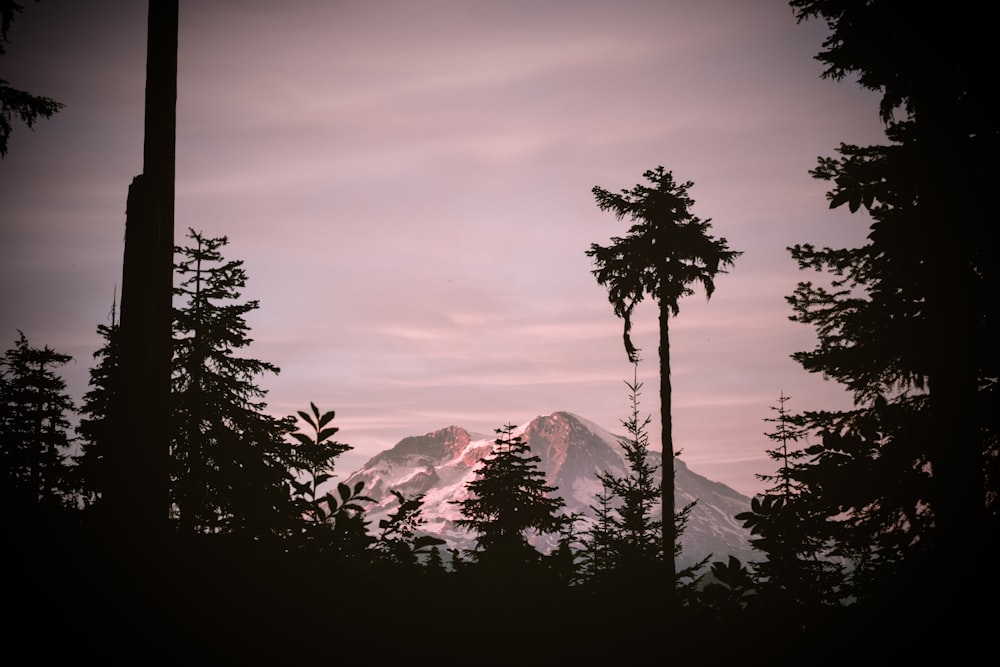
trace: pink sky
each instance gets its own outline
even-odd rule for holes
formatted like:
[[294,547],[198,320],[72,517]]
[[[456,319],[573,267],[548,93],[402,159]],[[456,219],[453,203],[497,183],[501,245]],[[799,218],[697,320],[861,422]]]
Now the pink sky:
[[[797,24],[785,1],[584,1],[198,2],[180,1],[176,222],[178,242],[189,227],[231,240],[227,256],[244,260],[250,283],[244,295],[262,304],[250,320],[255,341],[248,354],[281,366],[281,375],[263,379],[274,414],[290,414],[311,402],[337,412],[340,439],[356,448],[339,462],[344,475],[401,438],[454,424],[482,433],[558,410],[572,411],[616,432],[629,407],[625,380],[633,375],[621,343],[621,325],[593,277],[585,249],[627,229],[593,204],[592,186],[616,190],[637,184],[645,170],[662,165],[693,185],[694,211],[743,254],[708,303],[700,292],[684,301],[671,329],[675,444],[693,470],[750,495],[764,488],[753,474],[771,472],[764,420],[783,391],[792,410],[846,407],[851,402],[838,386],[802,371],[788,356],[813,344],[812,330],[790,321],[785,297],[804,278],[784,248],[794,243],[857,246],[867,233],[867,219],[827,209],[824,186],[806,173],[841,142],[865,144],[882,140],[875,97],[850,82],[821,81],[817,53],[826,30],[815,22]],[[80,397],[121,274],[126,186],[141,169],[146,7],[143,2],[45,0],[28,4],[14,25],[0,75],[16,86],[61,100],[67,108],[32,131],[17,125],[0,169],[0,343],[9,349],[21,328],[34,345],[49,345],[76,358],[64,371],[73,394]],[[655,306],[641,307],[635,337],[643,351],[644,411],[658,416]]]

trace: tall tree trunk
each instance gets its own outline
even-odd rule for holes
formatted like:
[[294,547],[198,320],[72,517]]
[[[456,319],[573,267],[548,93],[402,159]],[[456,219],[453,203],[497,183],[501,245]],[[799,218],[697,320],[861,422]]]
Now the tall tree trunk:
[[672,435],[669,327],[670,307],[659,299],[659,333],[660,393],[661,416],[662,472],[661,488],[663,545],[666,586],[666,608],[670,613],[677,609],[675,548],[677,537],[675,529],[674,454]]
[[928,272],[935,277],[926,298],[929,321],[928,349],[931,427],[931,458],[935,492],[932,502],[937,530],[938,583],[943,596],[960,594],[948,572],[959,562],[971,562],[987,556],[983,439],[979,429],[983,417],[977,411],[978,370],[977,319],[983,307],[972,262],[973,248],[977,240],[977,227],[991,215],[975,205],[983,193],[974,191],[975,156],[962,154],[967,137],[962,135],[961,115],[943,100],[952,98],[936,95],[937,86],[920,97],[916,116],[920,154],[920,218],[927,247]]
[[[120,329],[119,404],[115,411],[116,428],[113,447],[109,452],[111,475],[105,496],[111,519],[122,532],[149,536],[154,543],[166,528],[169,509],[170,375],[172,347],[172,298],[178,0],[149,0],[148,16],[143,171],[129,186],[126,224]],[[136,545],[124,544],[126,552]]]

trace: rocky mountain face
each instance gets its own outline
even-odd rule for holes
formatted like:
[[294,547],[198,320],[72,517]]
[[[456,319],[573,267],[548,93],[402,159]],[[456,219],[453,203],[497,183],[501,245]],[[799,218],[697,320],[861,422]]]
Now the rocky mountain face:
[[[365,494],[378,501],[368,512],[367,517],[376,533],[379,520],[393,512],[398,502],[390,490],[398,491],[408,498],[424,495],[423,513],[425,531],[447,540],[447,548],[472,549],[475,545],[474,536],[453,524],[460,516],[459,507],[452,503],[467,498],[467,484],[474,479],[479,461],[493,450],[495,437],[471,434],[459,426],[450,426],[424,435],[404,438],[391,449],[381,452],[345,480],[351,488],[358,481],[365,481]],[[566,500],[566,513],[577,512],[590,516],[601,487],[596,474],[604,471],[623,476],[628,467],[619,438],[594,423],[568,412],[557,412],[550,415],[537,417],[516,429],[541,461],[540,467],[546,474],[547,484],[557,487],[555,494]],[[675,496],[678,508],[697,500],[682,538],[682,554],[678,566],[693,564],[709,554],[721,561],[731,554],[745,561],[759,559],[749,546],[749,535],[733,517],[749,508],[750,499],[728,487],[692,472],[681,460],[676,459]],[[542,543],[535,546],[544,552],[554,545]],[[659,453],[653,451],[657,465],[660,460]]]

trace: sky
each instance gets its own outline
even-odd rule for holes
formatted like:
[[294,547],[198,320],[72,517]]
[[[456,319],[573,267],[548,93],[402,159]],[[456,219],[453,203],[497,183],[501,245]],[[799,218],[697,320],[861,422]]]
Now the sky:
[[[840,143],[869,144],[883,141],[876,96],[851,81],[824,80],[816,59],[827,29],[815,20],[799,23],[784,0],[413,0],[180,2],[175,221],[177,244],[189,229],[229,238],[226,257],[243,260],[249,280],[243,296],[261,304],[248,318],[254,342],[243,354],[278,365],[281,374],[261,378],[270,411],[279,417],[315,405],[337,413],[338,439],[355,447],[337,461],[343,476],[403,438],[456,424],[479,434],[565,409],[618,433],[631,408],[627,386],[634,374],[622,344],[622,329],[584,251],[628,229],[594,204],[593,186],[617,192],[643,181],[642,173],[661,164],[681,182],[692,181],[693,211],[742,254],[708,301],[697,287],[670,325],[674,443],[692,470],[751,496],[767,487],[755,474],[774,472],[765,433],[781,392],[790,411],[848,408],[852,400],[839,385],[802,370],[789,355],[814,346],[814,331],[791,320],[786,298],[801,280],[822,280],[822,275],[800,271],[785,248],[796,243],[848,248],[863,243],[869,220],[826,205],[827,185],[808,176],[818,156],[832,155]],[[0,343],[8,350],[23,330],[30,343],[74,356],[63,370],[71,394],[79,400],[120,284],[127,186],[141,170],[147,3],[129,0],[27,2],[11,29],[0,76],[14,86],[64,102],[65,109],[31,129],[16,125],[0,169]],[[633,338],[642,351],[640,412],[652,415],[651,442],[659,443],[656,305],[649,299],[638,308]]]

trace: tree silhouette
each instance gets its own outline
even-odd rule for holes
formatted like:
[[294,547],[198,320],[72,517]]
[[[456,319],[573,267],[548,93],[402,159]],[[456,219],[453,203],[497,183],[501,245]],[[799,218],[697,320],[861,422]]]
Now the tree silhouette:
[[104,343],[93,355],[97,362],[89,371],[89,389],[84,395],[77,432],[81,440],[81,454],[77,465],[83,502],[88,505],[97,503],[108,485],[111,472],[108,467],[107,454],[108,443],[115,437],[112,413],[119,404],[117,374],[119,362],[119,351],[118,326],[112,315],[111,325],[98,325],[97,332]]
[[650,460],[647,428],[652,419],[639,413],[639,399],[642,385],[635,376],[631,382],[625,381],[630,391],[631,415],[620,422],[629,435],[622,442],[628,469],[624,475],[617,476],[605,471],[597,474],[602,489],[597,498],[598,505],[592,508],[597,520],[588,532],[589,541],[588,550],[592,575],[598,578],[608,578],[609,573],[615,579],[626,576],[635,581],[647,580],[652,577],[663,556],[662,521],[653,519],[652,510],[662,495],[656,479],[657,465]]
[[[129,559],[153,558],[164,549],[170,509],[171,446],[169,429],[149,427],[154,424],[165,424],[171,420],[172,363],[175,165],[178,25],[178,0],[148,0],[143,153],[143,172],[134,178],[128,188],[122,274],[118,381],[120,406],[115,408],[115,437],[107,449],[109,468],[114,471],[102,500],[112,521],[133,526],[129,540],[121,546],[123,555],[138,549],[145,552]],[[143,477],[134,475],[134,470],[144,470]]]
[[863,207],[872,218],[868,244],[860,248],[835,250],[796,246],[792,253],[802,267],[828,271],[836,277],[835,292],[802,285],[792,299],[797,318],[816,327],[821,340],[815,351],[798,356],[806,368],[845,382],[864,411],[854,421],[878,425],[879,437],[873,440],[841,415],[837,424],[825,420],[833,440],[876,442],[880,460],[896,460],[900,471],[931,470],[928,490],[881,493],[882,505],[896,506],[898,516],[913,516],[915,504],[932,507],[940,572],[973,553],[990,558],[996,543],[995,481],[983,473],[987,468],[996,473],[1000,362],[997,355],[1000,277],[992,251],[993,185],[997,182],[1000,135],[992,106],[998,57],[990,42],[991,24],[981,4],[961,1],[942,12],[927,6],[905,8],[887,0],[859,3],[842,0],[791,0],[798,20],[818,18],[831,29],[817,58],[826,66],[824,76],[837,79],[855,75],[861,86],[881,93],[880,114],[886,125],[887,146],[840,146],[840,159],[822,158],[813,176],[834,183],[828,195],[831,208],[847,204],[853,213]]
[[846,578],[841,562],[831,557],[836,551],[836,542],[827,525],[837,519],[829,513],[837,511],[824,505],[827,500],[821,480],[811,473],[813,463],[809,458],[816,448],[798,449],[793,445],[806,434],[785,407],[789,397],[780,393],[777,406],[770,407],[778,416],[764,420],[778,425],[765,435],[777,445],[767,451],[768,456],[780,466],[774,475],[757,474],[758,479],[773,483],[763,495],[752,498],[750,510],[734,516],[751,532],[751,544],[766,556],[766,560],[750,564],[760,587],[760,598],[770,605],[770,611],[785,617],[796,617],[796,624],[804,624],[804,616],[826,606],[839,605],[846,596],[844,582]]
[[430,556],[431,550],[446,543],[445,540],[424,533],[421,527],[425,521],[421,515],[424,495],[419,495],[413,498],[407,498],[401,493],[395,490],[389,490],[397,498],[398,504],[395,512],[379,522],[379,533],[373,545],[373,549],[384,558],[396,564],[411,567],[417,565],[420,556]]
[[247,277],[240,260],[225,260],[220,251],[228,242],[227,237],[209,238],[190,230],[191,246],[177,248],[176,272],[181,279],[174,293],[184,302],[175,312],[173,399],[173,498],[180,526],[184,532],[241,532],[267,535],[292,518],[289,461],[291,446],[283,440],[293,427],[290,419],[280,420],[266,414],[265,391],[255,383],[256,377],[280,371],[274,364],[235,355],[252,343],[244,316],[259,307],[257,301],[238,302]]
[[540,555],[527,541],[529,531],[539,534],[558,533],[566,521],[558,512],[566,505],[561,498],[550,496],[558,489],[545,484],[545,473],[539,469],[540,457],[531,455],[529,446],[520,435],[514,435],[514,425],[508,424],[496,430],[495,450],[482,461],[475,479],[467,485],[470,496],[460,501],[454,501],[459,507],[463,517],[455,523],[476,533],[478,561],[493,566],[515,566],[539,562]]
[[608,484],[602,482],[601,489],[595,497],[596,505],[590,505],[595,520],[586,530],[584,535],[585,545],[582,555],[583,559],[582,568],[586,577],[592,580],[604,578],[616,568],[615,554],[617,550],[616,545],[620,542],[622,535],[615,512],[616,498]]
[[2,514],[13,517],[18,514],[30,516],[60,508],[73,498],[68,497],[67,451],[71,443],[69,417],[75,411],[64,381],[54,370],[70,361],[71,356],[58,353],[49,347],[38,348],[30,345],[22,331],[13,348],[6,351],[0,361],[0,472],[3,476]]
[[[729,250],[725,237],[716,239],[709,235],[710,220],[702,220],[689,211],[694,202],[687,193],[693,182],[676,183],[672,174],[660,166],[643,174],[650,185],[637,185],[630,190],[613,193],[596,186],[592,191],[601,210],[613,212],[618,220],[628,218],[632,223],[626,237],[613,237],[609,246],[592,245],[586,254],[594,259],[596,267],[593,272],[599,284],[606,286],[615,314],[624,320],[624,345],[630,362],[637,363],[639,350],[632,344],[630,333],[634,308],[649,294],[657,303],[659,310],[659,338],[660,390],[663,463],[661,485],[662,517],[672,517],[675,513],[673,482],[674,475],[671,406],[669,316],[678,314],[680,298],[693,294],[692,283],[701,283],[708,298],[714,293],[716,275],[732,264],[741,252]],[[674,605],[677,573],[674,555],[678,541],[674,521],[664,520],[662,524],[669,608]]]
[[[46,97],[33,95],[27,92],[9,86],[7,81],[0,79],[0,159],[5,158],[8,148],[8,141],[13,129],[12,122],[15,117],[20,119],[28,128],[32,128],[39,118],[50,118],[65,105]],[[17,14],[23,12],[23,5],[12,0],[0,0],[0,57],[6,53],[6,46],[9,42],[8,33]]]
[[298,411],[298,416],[308,424],[310,432],[296,432],[291,434],[294,440],[290,456],[290,465],[293,473],[290,483],[293,506],[296,516],[304,518],[305,524],[292,532],[300,540],[299,545],[317,552],[329,552],[357,555],[372,543],[363,518],[365,510],[363,503],[376,502],[363,494],[364,482],[357,482],[352,488],[343,483],[336,484],[336,494],[331,490],[321,491],[334,477],[335,459],[353,447],[332,439],[340,429],[331,425],[335,415],[334,411],[321,412],[315,403],[310,403],[310,412]]
[[310,403],[311,414],[305,411],[298,411],[298,416],[309,425],[312,433],[295,432],[291,434],[296,442],[292,450],[291,465],[299,479],[292,479],[293,496],[299,501],[301,513],[313,524],[323,524],[335,507],[328,507],[326,512],[321,505],[323,499],[320,493],[320,487],[334,478],[335,459],[354,447],[332,439],[340,429],[331,425],[335,415],[335,410],[321,413],[314,403]]
[[[767,490],[768,494],[779,495],[789,500],[793,494],[794,482],[792,476],[794,462],[804,455],[800,450],[794,449],[794,445],[805,435],[804,429],[797,425],[796,421],[787,409],[785,404],[791,398],[780,392],[778,400],[778,405],[769,407],[773,412],[778,413],[776,417],[766,418],[765,422],[777,424],[774,430],[765,434],[777,446],[766,451],[769,458],[780,464],[776,474],[755,474],[762,481],[772,483],[772,487]],[[793,447],[790,451],[789,445]]]

